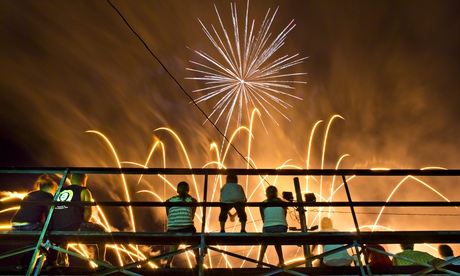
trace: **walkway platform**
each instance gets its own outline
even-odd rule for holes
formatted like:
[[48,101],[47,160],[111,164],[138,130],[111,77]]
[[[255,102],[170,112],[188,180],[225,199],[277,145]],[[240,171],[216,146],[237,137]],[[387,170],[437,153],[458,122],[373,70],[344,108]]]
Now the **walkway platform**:
[[[393,275],[397,274],[422,275],[429,274],[460,275],[460,266],[450,265],[454,261],[441,262],[435,265],[376,267],[369,268],[359,260],[364,259],[363,252],[367,249],[366,244],[398,244],[405,243],[460,244],[460,229],[449,231],[395,231],[362,232],[354,208],[387,206],[402,207],[459,207],[460,202],[443,201],[391,202],[354,202],[347,182],[347,176],[383,176],[423,176],[456,177],[460,176],[460,170],[373,170],[361,169],[345,170],[249,169],[205,169],[151,168],[147,169],[131,168],[59,168],[0,168],[0,173],[15,174],[38,174],[47,173],[62,174],[59,189],[63,186],[69,173],[78,173],[115,175],[126,174],[143,175],[147,174],[170,175],[201,175],[203,180],[203,202],[181,205],[203,207],[202,225],[200,229],[205,229],[206,215],[205,208],[221,206],[221,202],[207,202],[208,194],[208,177],[214,175],[223,175],[234,173],[238,175],[277,176],[341,176],[348,202],[304,202],[298,177],[293,178],[297,201],[275,205],[297,207],[301,232],[276,233],[198,233],[194,234],[154,232],[83,232],[49,231],[48,228],[54,208],[49,213],[42,232],[24,232],[0,231],[0,247],[4,249],[0,258],[9,262],[8,258],[32,250],[39,261],[33,261],[28,271],[17,271],[12,263],[0,268],[0,275],[161,275],[283,275]],[[174,244],[188,245],[187,249],[181,249],[159,255],[132,259],[122,266],[108,265],[56,246],[52,243],[65,243],[85,244],[148,245],[168,246]],[[349,207],[355,227],[356,232],[307,232],[305,218],[305,206],[334,206]],[[256,268],[257,260],[233,253],[234,246],[257,246],[262,244],[271,245],[295,245],[303,247],[303,257],[283,269],[264,262],[264,268]],[[167,257],[180,254],[192,249],[201,249],[198,263],[203,264],[206,257],[204,253],[212,251],[243,260],[245,268],[206,268],[202,266],[196,269],[178,268],[162,268],[152,269],[147,263],[159,263]],[[358,255],[357,266],[349,267],[324,268],[306,267],[306,264],[320,258],[352,247]],[[40,269],[47,249],[54,249],[78,258],[83,262],[79,265],[85,265],[89,260],[101,266],[96,270],[86,266],[79,266],[64,268]],[[91,202],[78,205],[150,207],[163,207],[168,205],[163,202]],[[342,244],[345,245],[317,256],[309,256],[309,246],[318,244]],[[247,202],[246,207],[264,206],[262,202]],[[383,252],[392,257],[397,257],[389,252]]]
[[[298,275],[361,275],[360,267],[347,267],[325,268],[314,268],[299,267],[293,268],[288,272],[285,272],[269,268],[216,268],[203,270],[202,275],[230,276],[241,275],[292,275],[295,273]],[[132,268],[130,271],[139,275],[176,276],[199,275],[198,269],[176,268],[163,268],[159,269],[141,268]],[[95,270],[88,267],[69,267],[67,268],[56,268],[46,271],[42,270],[40,275],[107,275],[103,269]],[[375,275],[386,275],[405,274],[407,275],[416,274],[426,268],[422,266],[399,266],[397,267],[372,267],[372,273]],[[24,275],[25,271],[19,271],[12,267],[4,267],[0,268],[0,275]],[[451,265],[443,267],[450,271],[460,273],[460,266],[455,266]],[[449,272],[434,271],[423,275],[451,275]],[[126,273],[116,272],[109,275],[126,275]]]
[[[387,232],[361,232],[359,236],[355,233],[345,232],[319,232],[270,234],[262,233],[216,233],[178,234],[151,232],[136,233],[132,232],[116,232],[110,233],[90,232],[54,231],[45,235],[45,239],[57,242],[64,242],[87,244],[101,243],[114,244],[163,245],[180,244],[198,245],[208,248],[219,245],[234,246],[252,245],[264,243],[271,245],[277,244],[288,245],[337,244],[356,244],[359,239],[362,244],[374,243],[385,244],[395,244],[404,242],[425,243],[458,243],[460,239],[460,231],[409,231]],[[42,270],[40,275],[217,275],[221,276],[232,275],[349,275],[362,275],[363,267],[312,268],[297,264],[295,267],[286,267],[285,272],[280,268],[274,267],[256,268],[254,263],[254,268],[217,268],[205,269],[167,268],[153,269],[144,265],[140,266],[130,266],[93,269],[89,267],[54,268],[49,270]],[[32,231],[14,232],[10,231],[0,231],[0,244],[28,244],[36,242],[42,232]],[[372,267],[372,274],[385,275],[404,274],[419,275],[427,267],[419,266],[405,266],[401,267]],[[460,275],[460,266],[445,265],[442,271],[436,270],[425,274]],[[24,275],[25,271],[19,271],[12,266],[0,268],[0,275]]]
[[[284,245],[343,244],[350,244],[357,241],[367,244],[373,243],[382,244],[417,243],[460,243],[460,231],[402,231],[392,232],[388,231],[368,232],[360,232],[359,237],[356,233],[346,232],[317,232],[295,233],[291,232],[285,233],[208,233],[200,234],[182,233],[178,234],[159,232],[113,232],[109,233],[93,232],[63,231],[53,231],[46,235],[44,239],[49,239],[55,242],[63,242],[87,244],[93,244],[97,242],[109,244],[140,244],[144,245],[153,244],[166,245],[179,244],[201,244],[202,241],[206,245],[222,245],[237,246],[261,244],[264,243],[270,245],[280,244]],[[42,232],[32,231],[22,231],[18,232],[8,231],[0,231],[0,244],[4,244],[36,242]]]

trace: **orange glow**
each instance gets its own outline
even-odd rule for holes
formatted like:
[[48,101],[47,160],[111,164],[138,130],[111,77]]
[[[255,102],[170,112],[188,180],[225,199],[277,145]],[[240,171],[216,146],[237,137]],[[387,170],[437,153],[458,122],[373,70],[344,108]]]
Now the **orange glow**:
[[11,224],[2,224],[1,226],[0,224],[0,229],[3,230],[10,230],[11,228]]
[[0,201],[5,201],[12,200],[17,198],[22,199],[27,195],[27,193],[11,192],[0,192],[0,196],[6,196],[2,198],[0,198]]
[[[108,145],[116,160],[117,165],[120,169],[121,168],[121,164],[119,160],[118,156],[113,146],[109,140],[108,138],[98,131],[90,130],[86,131],[89,133],[94,133],[102,137]],[[128,190],[127,185],[124,174],[121,174],[123,184],[125,189],[125,193],[127,201],[130,202],[130,196]],[[132,209],[132,206],[128,206],[128,208],[130,215],[133,231],[136,232],[136,228],[134,221],[134,217]]]
[[19,209],[19,205],[18,207],[13,207],[0,210],[0,213],[10,212],[13,211],[17,211]]
[[[209,150],[213,159],[203,164],[203,168],[211,167],[226,169],[231,149],[231,144],[243,135],[248,151],[243,154],[246,161],[246,168],[258,168],[257,161],[253,157],[253,149],[258,144],[253,143],[254,136],[253,121],[259,113],[254,109],[249,127],[241,126],[236,129],[227,141],[221,145],[214,142],[210,143]],[[156,128],[154,132],[165,132],[173,137],[176,144],[171,146],[155,137],[147,156],[142,162],[128,161],[121,162],[117,152],[109,140],[100,132],[91,130],[87,132],[96,134],[104,139],[118,167],[127,164],[144,168],[150,166],[155,155],[160,155],[162,161],[161,167],[167,167],[166,153],[172,147],[177,146],[187,163],[187,167],[193,168],[191,159],[180,137],[170,128]],[[148,176],[141,175],[132,183],[128,183],[124,174],[121,178],[126,200],[132,202],[132,193],[141,194],[148,194],[155,201],[164,202],[176,189],[176,184],[169,175],[156,175],[164,185],[159,185],[158,189],[154,186],[150,189],[142,188],[136,189],[143,179]],[[334,176],[329,178],[305,176],[302,193],[314,193],[319,202],[333,202],[339,195],[338,191],[343,191],[344,185],[343,180]],[[249,202],[258,202],[264,200],[265,185],[275,185],[282,189],[286,188],[286,177],[261,175],[253,178],[246,177],[243,184]],[[140,249],[138,245],[122,245],[108,244],[107,247],[115,251],[120,265],[127,261],[146,260],[149,254]],[[245,261],[235,260],[227,255],[210,250],[205,259],[204,267],[250,267],[255,265]],[[437,197],[450,201],[447,197],[425,182],[412,176],[405,176],[397,185],[386,198],[386,202],[390,202],[402,185],[416,184],[428,190]],[[307,227],[311,227],[319,222],[322,216],[332,216],[338,214],[337,208],[329,207],[320,207],[307,210]],[[224,182],[222,176],[208,177],[209,182],[207,199],[211,202],[219,202],[219,191]],[[261,232],[263,225],[258,208],[247,208],[248,218],[247,226],[255,232]],[[255,259],[258,254],[258,245],[236,247],[218,246],[219,249],[236,251],[240,255]],[[321,155],[320,166],[322,170],[325,166],[328,135],[333,121],[338,118],[343,119],[340,115],[334,115],[329,119],[321,145]],[[308,169],[312,168],[312,154],[315,134],[323,121],[317,121],[311,131],[304,165]],[[212,232],[217,230],[216,207],[208,207],[206,213],[205,232]],[[101,207],[96,205],[97,212],[93,214],[93,220],[102,225],[109,232],[113,231],[111,224]],[[389,231],[389,226],[379,224],[386,207],[382,207],[373,222],[360,227],[364,229]],[[301,260],[298,248],[285,246],[285,252],[286,265]],[[289,158],[274,168],[281,170],[286,169],[304,169]],[[202,186],[198,182],[195,175],[191,175],[193,180],[191,184],[199,201],[203,195]],[[26,193],[4,192],[0,202],[23,197]],[[298,224],[298,217],[295,208],[291,208],[289,222],[292,226]],[[81,255],[88,256],[85,247],[81,245],[72,245],[71,249]],[[335,169],[339,169],[348,158],[349,154],[342,154],[335,163]],[[234,222],[228,222],[228,232],[234,232],[239,230],[239,222],[237,218]],[[131,206],[129,212],[130,227],[136,232],[136,220]],[[186,254],[187,266],[192,267],[194,263],[193,252],[189,250]],[[346,177],[347,183],[353,185],[358,181],[356,175]],[[196,217],[198,223],[202,220],[203,208],[199,208]],[[0,214],[17,210],[19,206],[0,210]],[[10,224],[0,225],[0,229],[10,229]],[[266,260],[269,261],[273,258],[267,250]],[[152,262],[146,262],[153,269],[158,267]],[[387,168],[371,168],[375,171],[388,170]],[[437,167],[429,167],[424,169],[445,169]],[[415,180],[414,184],[407,180]],[[185,249],[185,244],[180,246]]]

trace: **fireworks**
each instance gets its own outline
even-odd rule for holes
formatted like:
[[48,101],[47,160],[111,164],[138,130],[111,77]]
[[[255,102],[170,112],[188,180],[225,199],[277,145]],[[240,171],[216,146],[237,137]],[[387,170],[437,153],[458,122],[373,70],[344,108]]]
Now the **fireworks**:
[[[137,177],[130,183],[121,174],[119,184],[124,190],[126,201],[131,202],[134,198],[134,194],[147,194],[147,200],[163,202],[170,195],[175,194],[175,180],[174,175],[141,175]],[[181,138],[172,129],[164,128],[158,128],[154,132],[164,132],[174,137],[176,144],[172,145],[155,140],[151,148],[146,154],[146,159],[142,162],[122,161],[109,139],[100,132],[91,130],[87,133],[95,134],[104,140],[113,157],[117,166],[131,165],[146,168],[154,165],[151,159],[157,155],[166,156],[164,152],[176,147],[180,148],[187,161],[189,168],[197,167],[190,161],[189,153],[182,143]],[[316,195],[320,202],[332,202],[340,200],[344,184],[334,176],[326,178],[310,176],[306,176],[302,182],[306,185],[302,190],[302,194],[312,192]],[[263,195],[265,180],[269,181],[271,185],[275,185],[281,190],[291,190],[287,177],[275,176],[256,176],[252,178],[242,178],[240,183],[244,185],[249,202],[259,202],[263,200]],[[116,252],[118,260],[117,264],[124,265],[137,259],[143,260],[159,252],[150,252],[151,248],[133,244],[128,247],[118,244],[111,244],[107,246]],[[392,201],[403,185],[407,186],[412,182],[418,185],[410,189],[419,193],[419,186],[426,187],[431,197],[440,198],[445,201],[450,201],[445,195],[422,180],[412,176],[405,176],[392,190],[388,189],[389,197],[385,191],[386,202]],[[373,231],[380,229],[393,229],[386,226],[389,216],[382,221],[383,215],[387,215],[385,206],[376,211],[360,210],[358,214],[363,221],[374,220],[373,224],[362,224],[360,229],[369,229]],[[315,225],[327,212],[329,216],[341,217],[337,221],[343,223],[349,211],[338,208],[321,207],[308,209],[307,223],[309,228]],[[219,252],[210,251],[206,256],[205,265],[210,268],[221,267],[249,267],[253,264],[240,263]],[[356,192],[353,196],[360,196],[366,200],[383,186],[377,185],[375,190],[370,186],[365,186],[368,180],[364,177],[349,176],[347,180]],[[247,208],[248,218],[247,229],[251,232],[261,232],[262,221],[258,215],[259,208]],[[220,208],[208,207],[207,212],[204,232],[216,232],[219,228],[216,218]],[[210,177],[207,196],[209,202],[217,202],[218,194],[221,184],[220,177]],[[93,221],[100,224],[104,225],[107,231],[118,230],[112,227],[113,223],[105,216],[105,208],[97,207],[97,212],[94,212]],[[126,218],[130,225],[130,231],[135,232],[146,224],[145,220],[134,219],[135,212],[130,209],[126,210]],[[195,174],[188,177],[193,188],[192,194],[202,202],[203,187]],[[227,168],[225,155],[215,157],[202,167],[210,167]],[[293,247],[285,246],[285,256],[288,263],[298,259],[300,252],[297,246]],[[236,251],[248,258],[257,258],[257,246],[238,248]],[[19,197],[17,193],[9,192],[0,192],[0,203]],[[323,165],[329,131],[326,131],[321,144],[321,169]],[[298,225],[298,220],[296,212],[292,207],[289,212],[288,221],[291,225]],[[287,160],[275,168],[281,169],[304,168],[300,165],[292,164]],[[72,245],[72,250],[83,256],[90,256],[83,245]],[[241,127],[231,135],[230,144],[239,132],[248,131],[250,136],[254,135],[250,128]],[[195,225],[202,224],[203,209],[198,207]],[[163,215],[165,211],[161,208],[150,208],[157,218]],[[308,146],[307,167],[310,166],[312,143],[311,138]],[[234,232],[240,222],[236,221],[227,228],[228,232]],[[5,221],[1,221],[0,230],[9,230],[10,224]],[[1,209],[0,213],[12,213],[17,210],[18,206],[7,209]],[[187,251],[188,266],[192,267],[192,253]],[[327,123],[326,129],[330,128],[332,121],[341,116],[335,115]],[[342,159],[348,155],[344,155],[336,162],[335,169],[339,169]],[[312,131],[312,137],[321,121],[315,124]],[[151,262],[147,265],[153,268],[159,265]],[[394,213],[390,215],[411,215],[402,213]],[[228,144],[224,152],[227,153],[230,146]],[[160,179],[166,185],[158,185]],[[117,218],[125,216],[118,212]],[[384,167],[377,170],[389,170]],[[258,160],[253,160],[256,167]],[[365,188],[367,193],[360,192]],[[416,218],[412,215],[411,221]],[[351,226],[350,231],[355,230]]]
[[275,111],[288,120],[289,119],[280,108],[286,109],[292,106],[282,98],[288,97],[301,100],[301,98],[285,91],[294,89],[293,85],[306,82],[293,80],[294,76],[303,75],[307,73],[285,73],[285,69],[303,62],[307,57],[300,58],[298,54],[281,56],[275,59],[274,54],[284,45],[284,41],[288,34],[295,26],[292,20],[273,40],[270,29],[278,9],[272,14],[268,10],[259,30],[256,30],[255,21],[249,22],[249,1],[247,1],[244,29],[241,34],[240,30],[236,5],[231,3],[231,13],[233,25],[233,34],[228,33],[216,5],[215,9],[221,29],[220,33],[213,25],[210,30],[199,20],[204,32],[218,52],[217,57],[200,50],[194,51],[204,59],[205,63],[190,61],[196,67],[186,69],[202,76],[186,78],[205,82],[206,87],[194,90],[195,93],[205,93],[194,101],[198,104],[213,99],[218,100],[208,118],[216,117],[215,124],[226,114],[225,120],[226,124],[224,134],[227,134],[233,113],[237,113],[237,128],[241,125],[245,113],[249,119],[251,110],[255,108],[262,110],[277,124],[276,118],[269,112]]
[[[231,4],[231,13],[233,32],[228,32],[216,6],[215,8],[220,26],[208,28],[200,21],[203,30],[217,51],[215,55],[199,50],[195,51],[205,62],[190,61],[194,67],[186,69],[200,76],[187,78],[206,84],[193,92],[204,94],[196,99],[196,104],[215,101],[214,108],[209,117],[216,117],[215,123],[222,119],[226,121],[225,134],[232,129],[242,132],[247,131],[249,137],[253,136],[252,127],[240,127],[247,116],[252,124],[251,112],[255,109],[263,111],[276,123],[276,114],[289,120],[282,110],[292,107],[286,99],[302,99],[291,93],[294,89],[294,85],[305,83],[294,79],[307,73],[288,73],[290,68],[303,62],[306,58],[296,54],[275,56],[283,46],[286,37],[295,26],[292,20],[276,37],[269,32],[278,10],[272,13],[268,10],[259,28],[254,20],[249,21],[249,1],[243,23],[239,22],[236,4]],[[171,176],[150,176],[149,181],[156,184],[144,189],[136,190],[139,183],[151,185],[146,181],[141,181],[145,176],[141,176],[129,185],[123,174],[120,183],[124,191],[126,201],[130,202],[134,191],[139,194],[146,193],[152,195],[153,200],[164,201],[166,195],[174,192],[174,183]],[[155,141],[144,162],[120,161],[112,143],[100,132],[92,130],[88,133],[94,133],[103,138],[112,152],[117,167],[127,164],[136,165],[147,168],[152,165],[151,157],[159,151],[163,161],[161,165],[166,166],[167,145],[161,141]],[[306,187],[302,192],[316,192],[321,201],[333,201],[337,196],[337,192],[344,185],[339,183],[337,188],[334,175],[330,183],[330,189],[323,188],[323,177],[317,178],[305,176]],[[144,259],[152,252],[143,252],[137,244],[126,247],[122,245],[109,245],[117,251],[120,266],[124,264],[125,260]],[[246,180],[246,191],[249,196],[247,200],[258,202],[263,194],[266,176],[261,176],[255,181]],[[224,254],[225,262],[215,262],[221,258],[221,254],[207,254],[206,265],[210,267],[245,265],[229,259]],[[194,167],[180,138],[171,128],[157,128],[155,132],[162,131],[173,136],[185,159],[188,167]],[[229,147],[222,144],[223,154],[218,154],[204,166],[226,168],[226,158]],[[208,208],[204,232],[214,232],[217,228],[216,214],[211,212],[217,208]],[[255,208],[248,208],[251,231],[260,232],[261,220],[257,215],[259,210]],[[130,205],[126,215],[129,219],[130,230],[136,232],[137,226],[146,221],[133,219],[135,214]],[[217,192],[221,183],[217,180],[209,182],[210,202],[217,202]],[[192,174],[194,194],[200,202],[203,190]],[[316,222],[324,208],[309,211],[310,219],[309,226]],[[321,152],[321,168],[324,167],[328,130],[326,132]],[[100,208],[97,213],[101,218],[97,220],[111,230],[111,225]],[[257,253],[254,247],[242,249],[246,257],[253,257]],[[251,142],[248,138],[248,160],[257,167],[257,160],[251,156]],[[292,167],[302,169],[302,166],[292,165],[289,159],[276,168],[280,169]],[[370,186],[356,189],[366,196],[374,193]],[[396,190],[409,178],[425,184],[415,178],[407,177],[393,190],[387,200],[391,199]],[[312,137],[308,149],[306,168],[310,168]],[[277,176],[269,184],[287,187]],[[237,116],[237,128],[230,127],[234,112]],[[374,231],[383,211],[383,207],[372,225]],[[155,215],[160,216],[165,210],[156,208]],[[204,216],[200,207],[196,223]],[[342,159],[349,155],[343,155],[334,167],[339,168]],[[87,254],[75,246],[75,251],[82,255]],[[297,258],[298,252],[286,256]],[[329,122],[328,129],[333,119],[341,116],[335,115]],[[10,212],[15,209],[5,209],[0,212]],[[330,190],[329,195],[323,195],[323,191]],[[229,138],[229,144],[237,133]],[[211,149],[217,148],[213,142]],[[347,181],[355,178],[350,176]],[[162,182],[155,181],[158,177]],[[313,129],[319,126],[319,121]],[[118,219],[123,218],[120,213]],[[1,229],[7,229],[8,225]]]

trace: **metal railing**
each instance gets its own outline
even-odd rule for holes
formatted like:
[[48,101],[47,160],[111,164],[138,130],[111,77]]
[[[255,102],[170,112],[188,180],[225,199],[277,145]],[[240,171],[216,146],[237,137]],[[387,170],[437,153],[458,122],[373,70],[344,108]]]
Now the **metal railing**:
[[[45,173],[62,175],[58,191],[63,187],[65,180],[70,173],[144,175],[204,175],[203,192],[203,201],[195,204],[191,203],[178,204],[188,206],[195,205],[203,208],[201,233],[181,235],[146,233],[121,232],[109,233],[82,233],[48,232],[48,226],[54,209],[51,209],[42,231],[38,237],[36,233],[16,233],[5,231],[0,234],[6,236],[12,240],[16,239],[33,238],[36,242],[34,249],[34,255],[26,275],[39,275],[45,255],[40,253],[41,248],[54,248],[60,251],[75,254],[64,249],[57,248],[49,242],[49,239],[92,243],[95,239],[118,243],[151,242],[170,244],[180,242],[193,245],[186,250],[201,248],[199,275],[203,275],[203,266],[204,254],[208,249],[253,262],[258,262],[249,258],[213,247],[218,244],[237,245],[249,244],[256,245],[263,243],[268,244],[296,244],[300,242],[305,245],[332,243],[347,244],[339,250],[345,250],[351,247],[355,248],[357,252],[364,252],[365,244],[370,242],[387,243],[399,243],[403,241],[423,242],[438,241],[459,243],[460,231],[447,231],[439,232],[435,231],[401,232],[381,232],[377,233],[361,232],[354,208],[359,207],[393,206],[397,207],[418,206],[454,207],[459,206],[460,202],[425,202],[415,201],[393,202],[378,202],[374,201],[360,202],[353,201],[347,183],[347,176],[440,176],[444,177],[455,176],[460,176],[460,170],[440,170],[436,169],[428,170],[406,169],[379,170],[357,169],[311,169],[307,170],[289,169],[243,169],[163,168],[104,168],[82,167],[48,167],[38,168],[0,167],[0,174],[41,174]],[[214,175],[226,175],[231,173],[239,175],[278,176],[294,176],[294,183],[298,182],[297,176],[341,176],[344,184],[348,200],[344,202],[302,202],[302,198],[297,197],[297,202],[280,203],[275,205],[293,206],[302,211],[304,207],[327,206],[349,207],[352,214],[356,233],[305,233],[306,226],[304,221],[300,222],[303,233],[264,234],[258,233],[231,234],[205,233],[206,207],[221,206],[219,202],[207,202],[208,177]],[[97,263],[106,267],[106,271],[98,274],[105,275],[117,272],[133,275],[139,275],[129,270],[141,264],[150,261],[168,257],[172,254],[181,254],[184,250],[179,250],[119,267]],[[80,205],[120,206],[168,206],[163,202],[138,202],[117,201],[118,202],[87,202]],[[292,269],[302,265],[307,265],[319,256],[309,257],[309,250],[304,250],[305,259],[283,268],[278,268],[268,264],[264,264],[273,269],[267,275],[282,271],[296,275],[300,274]],[[364,263],[359,262],[361,275],[372,275],[371,269]],[[269,203],[247,202],[246,206],[256,207],[274,205]],[[8,257],[13,253],[9,252],[0,256],[0,259]],[[13,254],[19,254],[25,251],[18,250]],[[427,268],[432,270],[438,267],[431,266]],[[439,268],[445,270],[440,264]],[[451,271],[455,276],[457,272]]]

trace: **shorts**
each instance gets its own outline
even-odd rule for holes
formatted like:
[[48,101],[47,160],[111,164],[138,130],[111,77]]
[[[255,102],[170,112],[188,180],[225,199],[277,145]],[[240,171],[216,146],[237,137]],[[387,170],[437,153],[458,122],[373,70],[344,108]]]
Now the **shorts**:
[[287,226],[283,225],[275,225],[277,226],[273,226],[263,227],[263,232],[266,233],[278,233],[287,232],[288,228]]
[[90,222],[83,222],[82,224],[81,222],[79,229],[78,227],[78,231],[84,231],[101,232],[105,232],[105,228],[102,226],[101,225]]
[[35,222],[31,223],[18,225],[12,224],[12,225],[11,229],[14,231],[41,231],[43,228],[43,223],[39,222]]
[[195,233],[197,232],[195,226],[191,225],[193,226],[187,226],[183,228],[177,229],[168,229],[167,232],[174,233]]

